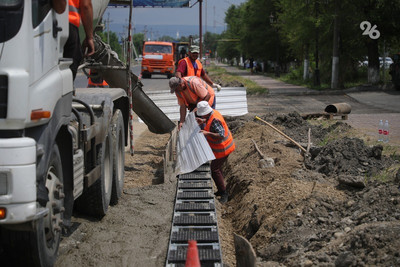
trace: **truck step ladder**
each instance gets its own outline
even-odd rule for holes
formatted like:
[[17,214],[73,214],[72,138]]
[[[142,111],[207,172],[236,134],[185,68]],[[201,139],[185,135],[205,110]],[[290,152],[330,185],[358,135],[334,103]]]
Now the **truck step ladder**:
[[166,267],[172,267],[185,266],[186,256],[189,240],[196,240],[198,249],[201,266],[209,266],[218,267],[222,266],[222,257],[221,248],[218,231],[217,216],[215,208],[215,200],[212,187],[213,183],[209,164],[204,164],[194,171],[187,174],[182,174],[178,176],[177,190],[169,245],[166,263]]

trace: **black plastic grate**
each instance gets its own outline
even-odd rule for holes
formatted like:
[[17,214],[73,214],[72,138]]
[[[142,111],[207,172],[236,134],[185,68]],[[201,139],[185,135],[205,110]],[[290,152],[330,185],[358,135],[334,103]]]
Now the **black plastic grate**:
[[[198,247],[199,257],[199,258],[202,264],[206,261],[220,261],[221,259],[220,251],[218,249],[214,249],[209,247],[204,248],[201,246]],[[175,250],[171,250],[169,254],[169,256],[170,260],[178,262],[185,262],[187,250],[187,246],[180,246]]]
[[203,188],[207,188],[211,189],[212,187],[212,185],[210,181],[208,181],[202,182],[204,181],[198,182],[192,182],[182,181],[178,183],[178,188],[181,189],[194,189]]
[[203,226],[204,225],[216,225],[216,221],[215,217],[210,215],[211,214],[195,214],[191,213],[193,214],[187,214],[176,216],[174,218],[174,222],[173,220],[174,225],[180,226],[199,225]]
[[196,180],[198,179],[207,180],[211,177],[210,176],[207,172],[197,172],[199,173],[194,173],[184,174],[180,175],[179,178],[181,180]]
[[223,267],[221,248],[219,240],[217,217],[215,209],[215,200],[212,188],[213,184],[211,177],[210,168],[210,164],[204,164],[195,171],[191,173],[178,175],[178,179],[176,196],[172,226],[166,263],[166,267],[174,267],[185,266],[188,241],[193,240],[197,241],[197,246],[202,267]]
[[202,243],[218,242],[218,232],[216,231],[211,231],[208,229],[179,229],[178,233],[177,231],[172,233],[171,242],[182,243],[182,242],[186,243],[190,240],[196,240],[198,244],[204,242]]
[[215,210],[215,206],[214,203],[202,203],[188,202],[186,203],[176,203],[175,208],[176,211],[213,211]]
[[178,192],[177,199],[209,199],[213,197],[212,193],[209,191],[185,191],[183,192]]
[[210,166],[208,163],[207,165],[203,165],[196,169],[194,172],[210,172]]

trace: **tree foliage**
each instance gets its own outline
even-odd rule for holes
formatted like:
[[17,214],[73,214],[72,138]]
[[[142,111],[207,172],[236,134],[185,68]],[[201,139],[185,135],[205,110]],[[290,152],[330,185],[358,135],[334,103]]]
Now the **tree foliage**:
[[206,32],[204,36],[204,43],[203,41],[204,51],[212,52],[210,53],[210,57],[214,57],[216,49],[218,44],[219,34],[212,33],[210,32]]
[[99,32],[98,34],[101,38],[103,42],[107,43],[109,36],[109,44],[112,50],[116,52],[118,54],[119,58],[122,58],[122,48],[118,40],[117,34],[114,32],[110,31],[109,33],[105,32]]
[[[370,76],[379,72],[379,62],[378,57],[384,55],[384,49],[390,54],[397,53],[399,48],[400,16],[400,0],[248,0],[239,6],[232,5],[227,11],[225,19],[228,29],[221,35],[222,39],[234,38],[240,41],[235,45],[224,43],[218,45],[218,51],[221,51],[221,55],[229,59],[241,55],[245,57],[252,57],[265,61],[277,61],[285,66],[294,61],[298,62],[308,58],[312,61],[314,69],[317,57],[323,83],[331,80],[333,44],[333,36],[335,29],[339,35],[339,56],[340,60],[339,77],[341,84],[347,81],[356,79],[359,72],[359,62],[368,55]],[[364,21],[369,22],[372,28],[376,24],[376,29],[380,32],[380,36],[377,40],[368,35],[363,35],[359,25]],[[335,17],[339,23],[337,28],[334,27]],[[369,80],[374,83],[376,79]]]
[[142,53],[143,48],[144,34],[142,33],[136,33],[138,34],[133,34],[132,39],[132,41],[138,55],[141,55]]

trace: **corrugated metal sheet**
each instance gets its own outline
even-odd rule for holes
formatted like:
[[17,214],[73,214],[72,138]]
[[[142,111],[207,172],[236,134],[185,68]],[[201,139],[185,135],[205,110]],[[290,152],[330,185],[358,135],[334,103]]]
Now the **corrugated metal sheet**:
[[195,119],[194,113],[190,112],[187,116],[183,125],[178,134],[177,149],[177,165],[176,169],[178,174],[182,174],[192,172],[205,163],[211,160],[216,159],[203,133],[200,133],[200,128],[198,124]]
[[[216,99],[216,109],[224,116],[239,116],[244,115],[248,113],[246,91],[246,87],[223,87],[219,92],[215,91]],[[155,104],[173,121],[179,120],[179,106],[175,94],[171,94],[168,90],[162,90],[158,91],[150,91],[146,93]]]

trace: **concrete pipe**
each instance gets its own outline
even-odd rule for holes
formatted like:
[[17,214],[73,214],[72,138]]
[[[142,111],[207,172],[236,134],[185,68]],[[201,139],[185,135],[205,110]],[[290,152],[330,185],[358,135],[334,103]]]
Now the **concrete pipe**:
[[337,104],[332,104],[328,105],[325,109],[325,112],[329,113],[338,114],[349,114],[351,111],[351,106],[347,103],[335,103]]

